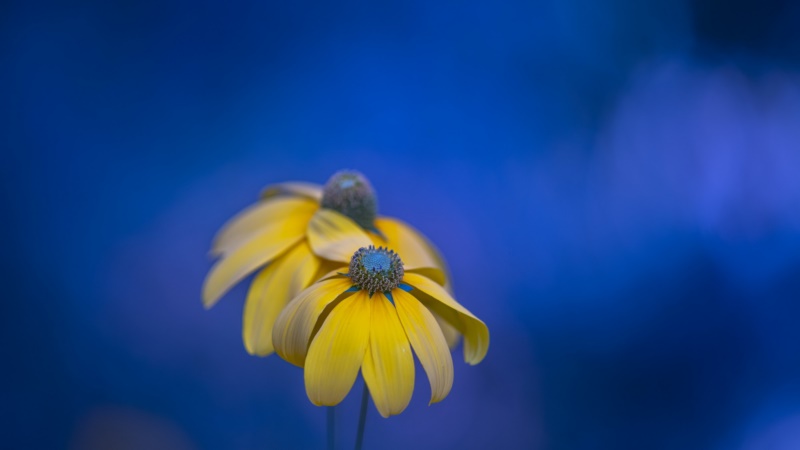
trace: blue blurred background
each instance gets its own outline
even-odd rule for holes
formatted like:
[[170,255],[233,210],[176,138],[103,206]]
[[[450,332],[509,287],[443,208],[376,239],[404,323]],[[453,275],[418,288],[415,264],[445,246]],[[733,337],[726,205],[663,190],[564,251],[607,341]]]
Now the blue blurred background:
[[[637,0],[509,2],[193,2],[144,0],[113,2],[4,2],[0,8],[0,193],[2,248],[0,447],[12,449],[223,449],[322,448],[325,441],[325,412],[307,402],[300,370],[278,359],[249,357],[241,344],[242,285],[207,312],[200,306],[200,285],[211,264],[207,252],[212,235],[227,218],[256,199],[261,186],[285,180],[325,181],[337,169],[362,170],[378,189],[381,213],[408,220],[437,243],[451,263],[457,298],[487,322],[493,335],[489,356],[474,368],[457,359],[454,390],[444,402],[428,407],[429,386],[420,375],[412,403],[404,414],[384,421],[370,408],[366,448],[697,449],[800,449],[800,3],[785,0]],[[342,449],[353,445],[359,386],[340,408],[337,440]]]

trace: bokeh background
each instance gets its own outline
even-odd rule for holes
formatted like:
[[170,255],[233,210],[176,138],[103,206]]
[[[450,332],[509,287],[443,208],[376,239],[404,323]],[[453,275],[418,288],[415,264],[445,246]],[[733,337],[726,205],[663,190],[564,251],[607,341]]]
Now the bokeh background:
[[[301,371],[277,358],[250,358],[241,344],[242,285],[207,312],[200,306],[200,286],[211,264],[207,252],[213,234],[226,219],[255,200],[263,185],[288,180],[322,182],[342,167],[362,170],[378,189],[381,213],[406,219],[429,236],[450,260],[457,298],[487,322],[493,335],[489,356],[474,368],[457,359],[455,388],[443,403],[427,407],[429,388],[422,376],[407,412],[384,421],[371,406],[366,435],[366,448],[693,449],[800,449],[800,3],[788,0],[606,0],[547,0],[536,2],[208,2],[128,0],[117,2],[4,2],[0,8],[0,172],[1,292],[0,447],[11,449],[322,449],[325,441],[325,412],[306,401]],[[337,442],[342,449],[353,446],[359,385],[340,408]]]

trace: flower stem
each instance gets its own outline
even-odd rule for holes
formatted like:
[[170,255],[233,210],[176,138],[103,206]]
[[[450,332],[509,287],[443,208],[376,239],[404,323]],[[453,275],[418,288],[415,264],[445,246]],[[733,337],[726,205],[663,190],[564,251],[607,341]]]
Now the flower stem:
[[335,407],[332,406],[327,408],[327,446],[328,450],[335,450]]
[[360,450],[362,449],[366,419],[369,395],[368,388],[365,381],[362,393],[361,405],[358,426],[355,446],[355,450]]

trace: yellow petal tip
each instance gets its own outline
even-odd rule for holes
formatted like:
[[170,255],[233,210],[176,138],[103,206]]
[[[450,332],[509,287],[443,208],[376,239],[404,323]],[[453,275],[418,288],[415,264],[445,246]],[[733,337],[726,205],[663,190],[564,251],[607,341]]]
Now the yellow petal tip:
[[477,365],[482,362],[486,355],[485,351],[484,354],[478,357],[468,358],[470,359],[465,358],[465,362],[470,365],[473,366]]
[[215,298],[210,296],[204,291],[202,295],[202,302],[204,309],[208,310],[212,308],[217,302],[220,298]]
[[216,302],[215,301],[211,301],[205,297],[203,297],[202,302],[203,306],[205,310],[209,310],[214,306]]
[[253,356],[262,357],[266,357],[271,355],[275,352],[273,348],[260,348],[254,347],[246,342],[245,343],[245,348],[248,354]]
[[446,398],[449,393],[448,391],[448,394],[446,394],[440,398],[438,398],[434,396],[432,396],[428,404],[428,406],[438,403],[442,401]]

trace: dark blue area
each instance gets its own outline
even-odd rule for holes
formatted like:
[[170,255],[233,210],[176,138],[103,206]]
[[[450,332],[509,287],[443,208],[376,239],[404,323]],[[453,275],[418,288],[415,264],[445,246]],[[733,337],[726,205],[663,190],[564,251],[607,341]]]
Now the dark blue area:
[[[3,237],[2,282],[0,437],[1,448],[197,448],[202,449],[321,448],[325,441],[325,413],[307,402],[301,371],[277,358],[248,357],[241,343],[241,312],[246,286],[237,287],[209,312],[200,306],[200,284],[211,263],[206,253],[215,230],[268,184],[292,179],[321,183],[340,168],[364,171],[378,190],[381,213],[402,218],[426,233],[450,261],[457,298],[489,324],[493,341],[485,362],[470,368],[456,351],[456,384],[446,401],[428,408],[428,382],[419,369],[414,399],[404,414],[384,421],[371,409],[367,427],[366,448],[735,449],[800,448],[800,72],[800,9],[790,1],[551,1],[539,2],[250,2],[10,2],[0,6],[0,231]],[[353,444],[359,384],[340,408],[338,442],[345,448]]]

